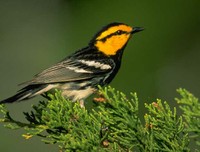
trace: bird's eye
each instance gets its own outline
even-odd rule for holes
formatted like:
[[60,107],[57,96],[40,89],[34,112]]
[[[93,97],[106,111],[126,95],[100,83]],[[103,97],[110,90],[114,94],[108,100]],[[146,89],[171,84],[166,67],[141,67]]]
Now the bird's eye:
[[117,33],[115,34],[120,35],[124,33],[122,30],[119,30],[115,32]]

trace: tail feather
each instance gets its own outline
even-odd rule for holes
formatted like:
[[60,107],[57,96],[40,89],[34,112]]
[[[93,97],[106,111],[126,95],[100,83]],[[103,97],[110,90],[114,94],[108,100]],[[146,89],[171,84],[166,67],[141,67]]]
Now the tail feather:
[[35,97],[36,95],[41,94],[51,89],[47,84],[44,84],[40,85],[30,85],[25,87],[18,91],[18,93],[4,100],[0,101],[0,104],[9,103],[11,103],[25,100]]

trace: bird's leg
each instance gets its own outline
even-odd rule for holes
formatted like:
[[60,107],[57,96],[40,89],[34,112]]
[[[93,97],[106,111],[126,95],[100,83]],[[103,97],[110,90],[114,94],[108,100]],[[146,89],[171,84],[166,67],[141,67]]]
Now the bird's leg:
[[79,101],[80,105],[81,108],[85,108],[84,101],[85,100],[81,100]]

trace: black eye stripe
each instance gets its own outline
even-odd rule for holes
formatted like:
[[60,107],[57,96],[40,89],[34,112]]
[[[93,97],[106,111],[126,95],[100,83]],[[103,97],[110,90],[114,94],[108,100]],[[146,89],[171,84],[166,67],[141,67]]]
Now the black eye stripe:
[[128,32],[120,30],[115,31],[117,32],[112,33],[109,35],[108,35],[105,37],[99,40],[100,41],[101,41],[105,42],[106,40],[107,39],[115,35],[117,35],[128,34]]
[[119,35],[127,33],[127,32],[120,30],[118,30],[114,33],[118,35]]

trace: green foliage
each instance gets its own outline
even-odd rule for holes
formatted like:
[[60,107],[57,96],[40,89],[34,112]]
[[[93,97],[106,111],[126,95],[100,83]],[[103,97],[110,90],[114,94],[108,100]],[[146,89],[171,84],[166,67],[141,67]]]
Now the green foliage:
[[[148,111],[144,116],[145,122],[144,125],[139,117],[138,100],[136,93],[131,93],[131,99],[128,99],[126,95],[110,87],[104,88],[105,89],[100,88],[100,92],[106,100],[103,102],[95,102],[94,107],[88,110],[85,108],[81,108],[80,104],[68,101],[62,97],[58,90],[54,95],[49,95],[50,100],[46,102],[40,102],[37,106],[33,105],[33,110],[29,113],[24,113],[27,123],[16,121],[11,117],[9,112],[4,105],[0,105],[0,110],[4,117],[0,121],[1,122],[6,124],[5,126],[11,129],[23,128],[25,131],[24,138],[28,139],[34,136],[40,136],[45,143],[50,144],[58,144],[60,151],[99,151],[104,152],[117,151],[121,152],[126,151],[144,151],[148,152],[159,151],[174,152],[191,151],[189,145],[194,139],[196,142],[196,152],[200,146],[200,104],[197,98],[187,91],[183,89],[178,90],[182,98],[176,100],[180,106],[178,109],[176,107],[171,108],[167,102],[163,102],[159,100],[150,104],[144,104]],[[179,108],[183,112],[180,116],[176,113]]]
[[191,139],[193,139],[195,140],[197,145],[200,147],[200,105],[199,100],[190,93],[184,89],[178,89],[178,91],[182,97],[181,99],[176,98],[176,101],[180,104],[179,108],[183,111],[183,115],[185,122],[186,128],[185,126],[185,131],[190,135]]
[[173,111],[172,111],[167,103],[168,102],[161,102],[161,100],[157,100],[157,102],[155,102],[149,105],[145,104],[149,112],[150,113],[145,115],[145,119],[146,123],[147,131],[148,136],[147,137],[150,142],[148,142],[148,146],[151,152],[152,151],[156,150],[161,151],[189,151],[188,147],[189,141],[188,135],[184,131],[184,124],[182,118],[182,116],[177,116],[176,108],[174,106]]

